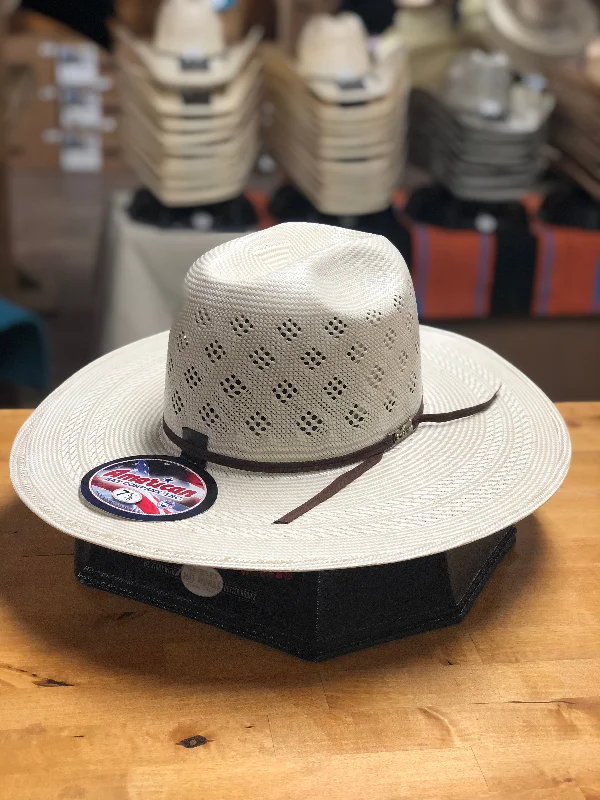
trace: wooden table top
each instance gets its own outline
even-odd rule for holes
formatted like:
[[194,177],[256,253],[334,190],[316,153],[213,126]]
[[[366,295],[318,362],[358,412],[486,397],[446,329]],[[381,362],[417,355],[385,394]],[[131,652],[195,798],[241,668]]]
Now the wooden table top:
[[[463,624],[315,665],[192,621],[78,585],[72,573],[73,540],[47,526],[17,501],[9,481],[7,462],[11,441],[28,412],[0,410],[0,797],[12,800],[346,800],[472,800],[511,798],[554,800],[600,800],[600,403],[560,405],[573,439],[574,460],[564,487],[539,512],[519,525],[516,549],[506,557]],[[198,745],[189,749],[177,743],[193,735]]]

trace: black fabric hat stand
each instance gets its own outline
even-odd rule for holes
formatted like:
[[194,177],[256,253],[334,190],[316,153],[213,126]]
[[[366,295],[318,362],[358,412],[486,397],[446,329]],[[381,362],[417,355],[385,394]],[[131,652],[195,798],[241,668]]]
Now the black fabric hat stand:
[[75,575],[82,584],[129,598],[212,625],[243,637],[258,641],[309,661],[321,661],[388,641],[458,623],[465,617],[497,566],[515,542],[516,529],[512,527],[473,543],[435,555],[387,565],[348,569],[307,572],[275,573],[218,570],[220,592],[211,598],[198,596],[187,589],[181,579],[182,566],[126,555],[80,541],[75,544]]
[[244,194],[230,200],[198,206],[169,207],[165,205],[147,189],[138,189],[134,194],[127,212],[133,221],[164,229],[198,229],[197,219],[201,219],[202,224],[199,230],[225,232],[246,232],[252,230],[258,223],[256,213],[248,197]]

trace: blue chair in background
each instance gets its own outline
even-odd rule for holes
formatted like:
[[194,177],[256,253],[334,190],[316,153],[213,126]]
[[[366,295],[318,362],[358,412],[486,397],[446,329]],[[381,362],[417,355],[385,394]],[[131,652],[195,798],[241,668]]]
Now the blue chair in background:
[[0,298],[0,384],[33,389],[39,391],[46,391],[49,387],[50,366],[49,351],[45,326],[41,318],[36,314],[20,307],[3,298]]

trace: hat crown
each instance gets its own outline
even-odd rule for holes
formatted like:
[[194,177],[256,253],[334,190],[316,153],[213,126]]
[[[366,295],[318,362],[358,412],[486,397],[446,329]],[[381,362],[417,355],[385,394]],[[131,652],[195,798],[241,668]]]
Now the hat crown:
[[311,223],[287,223],[222,244],[199,259],[186,275],[184,304],[170,335],[164,405],[165,423],[180,436],[185,426],[207,437],[210,451],[238,459],[267,462],[309,461],[345,455],[377,443],[415,416],[422,398],[418,319],[413,286],[403,257],[385,237]]
[[222,24],[218,13],[214,11],[211,0],[164,0],[159,10],[156,21],[154,44],[158,50],[178,54],[193,53],[203,58],[220,54],[224,48],[224,37]]
[[298,60],[301,73],[308,77],[316,77],[340,80],[362,77],[370,71],[371,63],[368,45],[368,33],[361,18],[354,13],[346,12],[334,16],[326,14],[317,14],[310,18],[301,31],[297,44]]

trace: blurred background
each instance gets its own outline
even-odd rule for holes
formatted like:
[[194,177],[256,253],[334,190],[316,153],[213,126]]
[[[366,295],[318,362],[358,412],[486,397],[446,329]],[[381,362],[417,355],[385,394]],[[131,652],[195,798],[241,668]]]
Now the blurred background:
[[402,252],[412,273],[421,322],[454,330],[489,345],[521,368],[556,401],[600,399],[600,3],[590,0],[101,0],[0,0],[0,406],[33,406],[70,375],[101,354],[171,326],[186,270],[203,252],[228,239],[286,220],[316,221],[383,234]]

